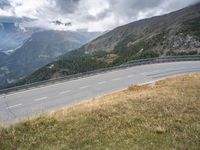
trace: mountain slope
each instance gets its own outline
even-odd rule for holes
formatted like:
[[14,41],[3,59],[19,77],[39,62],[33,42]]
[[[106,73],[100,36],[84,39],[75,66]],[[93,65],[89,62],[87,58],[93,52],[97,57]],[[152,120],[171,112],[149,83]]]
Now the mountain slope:
[[21,22],[24,22],[28,20],[25,18],[6,17],[4,17],[0,16],[0,51],[8,54],[13,52],[23,44],[27,39],[31,37],[32,34],[41,30],[42,29],[34,28],[25,28],[21,26]]
[[[130,23],[126,25],[117,28],[99,37],[78,49],[71,52],[65,54],[58,60],[42,68],[31,75],[24,80],[21,81],[21,83],[28,83],[62,76],[77,73],[88,71],[99,68],[113,66],[122,64],[130,60],[138,59],[142,58],[155,57],[169,55],[191,55],[200,53],[200,2],[198,4],[181,9],[181,10],[164,15],[142,20]],[[92,63],[98,64],[97,67],[93,67]]]
[[4,63],[8,58],[9,56],[2,52],[0,52],[0,79],[0,83],[4,83],[3,84],[8,82],[6,82],[6,78],[5,74],[8,70],[7,71],[7,67],[1,67],[3,65],[3,61]]
[[5,62],[8,58],[9,56],[2,52],[0,52],[0,67],[4,61]]
[[[6,59],[0,61],[0,67],[8,68],[9,72],[4,72],[4,76],[8,79],[6,80],[11,81],[22,78],[26,76],[41,67],[49,63],[55,59],[55,58],[81,46],[90,40],[100,34],[98,33],[74,32],[70,32],[49,30],[47,31],[43,31],[32,34],[32,36],[19,48],[14,52]],[[1,75],[3,74],[2,72]]]
[[[138,21],[119,27],[108,33],[98,38],[82,47],[83,50],[90,53],[98,51],[105,51],[109,52],[115,50],[121,50],[122,48],[129,49],[133,50],[136,45],[140,43],[153,40],[154,44],[150,45],[150,49],[157,48],[157,49],[161,48],[161,51],[168,49],[183,50],[188,49],[188,46],[195,49],[199,44],[195,39],[196,37],[188,37],[185,35],[184,28],[190,24],[192,29],[188,29],[191,31],[194,29],[194,33],[199,32],[200,25],[199,27],[200,13],[200,4],[196,4],[198,5],[191,6],[175,12],[165,15],[151,18]],[[187,32],[189,36],[193,36],[192,32]],[[189,43],[190,38],[195,43]],[[182,45],[182,43],[186,43],[186,45]],[[180,40],[180,43],[175,43]],[[155,41],[159,39],[160,41]],[[160,42],[156,44],[155,42]],[[148,46],[146,49],[149,49]],[[199,36],[199,34],[196,35]],[[144,49],[145,50],[145,46]]]

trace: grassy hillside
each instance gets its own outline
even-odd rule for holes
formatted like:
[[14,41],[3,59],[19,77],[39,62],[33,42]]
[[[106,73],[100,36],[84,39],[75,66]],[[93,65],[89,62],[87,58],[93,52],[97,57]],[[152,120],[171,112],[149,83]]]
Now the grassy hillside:
[[199,149],[200,145],[200,81],[200,74],[191,74],[160,81],[153,85],[131,86],[126,90],[112,94],[96,98],[91,101],[86,102],[50,113],[50,114],[16,124],[10,127],[0,129],[0,150],[9,149],[93,149],[151,149]]

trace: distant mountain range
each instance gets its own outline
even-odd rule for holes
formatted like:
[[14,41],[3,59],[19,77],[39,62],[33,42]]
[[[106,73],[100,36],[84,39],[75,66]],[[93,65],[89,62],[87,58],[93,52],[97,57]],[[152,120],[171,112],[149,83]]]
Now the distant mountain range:
[[94,40],[77,49],[67,53],[55,61],[38,70],[28,77],[21,81],[16,83],[16,85],[21,84],[28,83],[55,78],[71,74],[83,72],[100,68],[119,65],[124,63],[128,61],[143,58],[156,57],[170,55],[196,55],[200,53],[200,3],[187,7],[178,11],[174,12],[164,15],[150,18],[130,23],[126,25],[119,27],[100,36]]
[[9,83],[14,81],[25,77],[41,67],[53,61],[57,57],[66,53],[72,50],[80,47],[84,44],[101,34],[98,32],[83,32],[62,31],[48,30],[32,28],[21,28],[19,23],[16,21],[12,22],[13,19],[9,20],[5,20],[0,19],[0,61],[0,85],[2,84]]
[[20,25],[22,24],[20,23],[25,22],[30,20],[26,18],[5,17],[0,17],[0,52],[3,52],[9,54],[13,52],[18,48],[24,44],[28,38],[30,38],[32,34],[41,30],[43,29],[33,28],[25,28]]

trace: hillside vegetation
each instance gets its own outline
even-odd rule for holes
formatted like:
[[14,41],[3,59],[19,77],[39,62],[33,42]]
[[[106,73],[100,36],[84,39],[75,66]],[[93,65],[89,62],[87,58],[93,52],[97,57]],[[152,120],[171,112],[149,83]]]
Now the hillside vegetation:
[[31,74],[40,68],[53,61],[58,57],[64,54],[80,47],[91,40],[92,39],[101,34],[97,32],[83,32],[61,31],[49,30],[45,30],[43,31],[37,32],[31,35],[29,39],[27,39],[21,47],[17,48],[14,52],[9,55],[2,55],[0,52],[0,85],[24,78],[29,75]]
[[56,111],[46,115],[18,123],[9,127],[4,127],[0,129],[0,149],[57,149],[108,149],[153,149],[199,149],[200,145],[200,74],[190,74],[163,80],[154,84],[137,86],[131,86],[126,90],[93,99],[90,101]]
[[[78,73],[82,73],[88,71],[96,69],[105,68],[120,65],[125,63],[128,61],[146,58],[169,56],[188,55],[196,55],[200,54],[200,3],[165,15],[150,18],[130,23],[126,25],[118,27],[115,29],[105,34],[86,44],[80,48],[67,53],[55,61],[34,72],[34,73],[22,80],[11,84],[0,87],[1,88],[6,88],[19,85],[55,78]],[[94,67],[93,62],[95,65]]]

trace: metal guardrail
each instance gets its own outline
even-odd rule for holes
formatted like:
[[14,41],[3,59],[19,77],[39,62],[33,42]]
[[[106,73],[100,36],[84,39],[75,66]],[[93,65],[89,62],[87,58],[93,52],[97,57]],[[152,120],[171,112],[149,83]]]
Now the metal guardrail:
[[194,55],[192,56],[171,56],[154,58],[142,59],[130,61],[126,63],[119,66],[112,67],[99,69],[98,70],[90,71],[82,73],[71,75],[55,79],[47,80],[33,83],[29,84],[21,85],[23,86],[18,86],[1,90],[0,89],[0,94],[5,94],[16,91],[28,89],[36,87],[44,86],[46,85],[58,83],[64,81],[72,80],[85,77],[96,74],[110,71],[118,69],[121,69],[129,67],[142,65],[149,64],[161,63],[168,62],[188,61],[200,61],[200,55]]

